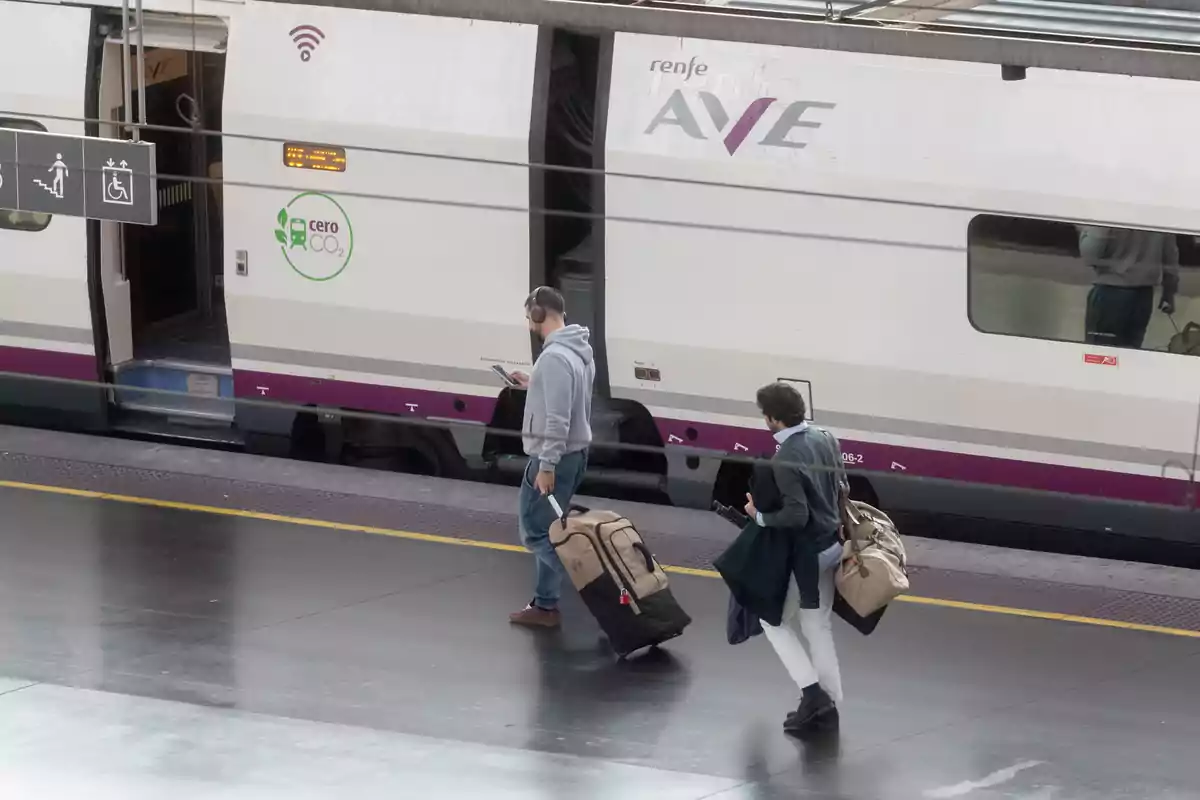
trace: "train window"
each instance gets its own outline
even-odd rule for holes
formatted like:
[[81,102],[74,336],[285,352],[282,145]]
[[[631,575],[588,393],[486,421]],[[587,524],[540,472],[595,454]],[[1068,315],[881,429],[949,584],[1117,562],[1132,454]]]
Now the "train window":
[[1142,230],[985,215],[975,217],[968,228],[969,316],[973,326],[981,332],[1116,347],[1200,355],[1200,237]]
[[[8,229],[31,232],[43,231],[50,222],[52,215],[44,213],[0,209],[0,229]],[[0,128],[45,132],[46,128],[38,122],[32,120],[0,117]]]

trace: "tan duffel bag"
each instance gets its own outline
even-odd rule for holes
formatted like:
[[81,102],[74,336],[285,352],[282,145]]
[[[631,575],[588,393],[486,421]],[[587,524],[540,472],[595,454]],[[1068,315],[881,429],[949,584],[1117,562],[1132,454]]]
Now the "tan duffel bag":
[[842,522],[843,555],[835,577],[836,588],[848,605],[862,617],[867,617],[909,590],[905,549],[895,525],[886,514],[866,503],[850,500],[847,492],[843,490],[840,501]]

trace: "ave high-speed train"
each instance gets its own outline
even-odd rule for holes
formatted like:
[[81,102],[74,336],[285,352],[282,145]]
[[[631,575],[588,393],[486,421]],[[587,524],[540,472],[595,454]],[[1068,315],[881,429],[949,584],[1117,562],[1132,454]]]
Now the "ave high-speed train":
[[[774,452],[753,396],[768,381],[792,380],[806,396],[813,420],[838,434],[858,491],[893,512],[920,511],[1200,543],[1196,464],[1200,419],[1200,166],[1192,117],[1200,106],[1200,52],[968,32],[830,22],[706,9],[627,8],[548,0],[264,2],[145,0],[145,94],[132,93],[156,150],[157,225],[143,226],[24,211],[0,211],[0,402],[5,420],[96,431],[139,430],[242,443],[250,450],[391,465],[449,477],[497,470],[518,456],[521,403],[491,368],[527,368],[534,356],[521,305],[531,285],[561,287],[572,320],[589,326],[598,357],[595,476],[646,487],[683,506],[736,498],[745,485],[744,457]],[[0,2],[0,129],[118,138],[126,110],[119,2]],[[1118,264],[1120,243],[1161,233],[1163,268],[1146,268],[1140,283],[1079,246],[1084,230],[1102,231]],[[1112,326],[1136,329],[1131,339],[1112,338]]]

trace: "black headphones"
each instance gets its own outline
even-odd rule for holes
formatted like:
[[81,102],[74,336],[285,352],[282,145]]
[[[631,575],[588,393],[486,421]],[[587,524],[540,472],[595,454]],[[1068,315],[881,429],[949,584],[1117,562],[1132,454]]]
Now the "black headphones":
[[536,324],[540,324],[544,322],[546,318],[546,312],[544,308],[540,306],[538,300],[543,287],[538,286],[530,296],[529,301],[529,319]]

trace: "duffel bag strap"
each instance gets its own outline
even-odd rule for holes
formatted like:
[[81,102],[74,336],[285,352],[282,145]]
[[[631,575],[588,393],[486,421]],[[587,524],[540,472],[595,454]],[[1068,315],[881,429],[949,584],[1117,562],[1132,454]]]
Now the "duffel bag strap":
[[841,519],[840,539],[844,542],[849,542],[853,558],[857,561],[859,570],[864,577],[868,574],[860,556],[864,548],[863,543],[855,534],[856,527],[851,508],[851,504],[847,487],[842,486],[839,490],[839,512]]

